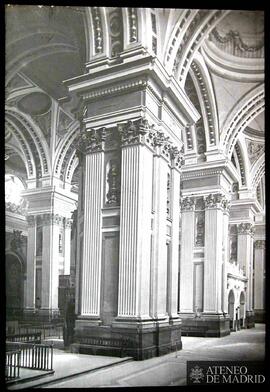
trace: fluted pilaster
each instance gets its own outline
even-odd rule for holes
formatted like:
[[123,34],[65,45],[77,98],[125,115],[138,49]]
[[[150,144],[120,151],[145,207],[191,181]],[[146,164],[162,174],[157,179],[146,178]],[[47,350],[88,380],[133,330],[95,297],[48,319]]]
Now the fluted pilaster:
[[171,256],[168,262],[170,263],[168,282],[169,282],[168,293],[168,309],[169,317],[177,317],[178,291],[178,279],[179,257],[179,231],[180,209],[179,203],[180,201],[180,172],[175,166],[172,168],[171,195],[171,210],[172,224],[171,231],[172,229],[171,240]]
[[125,133],[122,137],[121,201],[120,222],[119,274],[118,311],[118,318],[149,318],[149,291],[150,269],[151,200],[152,198],[152,153],[145,144],[141,144],[141,133],[135,138],[131,138],[129,144],[128,139],[129,133]]
[[101,150],[97,152],[92,152],[86,155],[85,160],[84,196],[84,224],[83,247],[83,254],[81,268],[81,284],[80,301],[81,307],[80,311],[81,315],[93,316],[97,317],[100,313],[100,295],[101,261],[102,240],[101,227],[101,212],[103,196],[104,170],[104,154]]
[[27,247],[27,265],[26,269],[27,273],[26,276],[25,297],[24,303],[26,309],[33,309],[35,306],[35,267],[36,245],[36,223],[35,216],[31,215],[27,217],[28,228]]
[[244,270],[244,275],[248,278],[247,285],[246,301],[247,300],[246,306],[246,310],[249,312],[253,310],[253,243],[254,227],[251,223],[247,222],[245,223],[241,223],[237,226],[238,236],[238,241],[237,260],[239,261],[240,267]]
[[168,257],[166,241],[167,209],[167,184],[168,164],[166,158],[162,153],[154,157],[154,201],[153,206],[154,210],[153,233],[153,261],[151,270],[152,274],[151,285],[152,289],[151,306],[151,313],[154,318],[162,318],[166,317],[166,304],[167,274],[167,269]]
[[265,240],[257,240],[254,244],[254,300],[254,310],[265,310],[265,254]]
[[205,248],[204,279],[204,313],[215,314],[220,314],[222,311],[222,294],[224,275],[222,270],[223,254],[223,247],[224,225],[229,223],[225,222],[223,218],[224,205],[224,196],[219,193],[215,194],[209,194],[205,199]]
[[180,313],[193,313],[193,253],[194,239],[195,217],[195,203],[194,198],[190,197],[186,197],[181,200],[181,205],[182,217],[181,215],[182,225],[181,250],[180,283]]

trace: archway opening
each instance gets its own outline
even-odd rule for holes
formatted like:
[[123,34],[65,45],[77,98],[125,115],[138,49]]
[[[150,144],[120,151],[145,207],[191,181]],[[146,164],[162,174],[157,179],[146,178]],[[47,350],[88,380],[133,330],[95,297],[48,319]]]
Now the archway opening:
[[230,330],[233,331],[234,329],[235,314],[234,310],[235,306],[235,298],[233,290],[230,290],[228,298],[228,312],[230,319]]
[[245,296],[244,292],[241,292],[240,297],[240,327],[243,328],[245,327]]

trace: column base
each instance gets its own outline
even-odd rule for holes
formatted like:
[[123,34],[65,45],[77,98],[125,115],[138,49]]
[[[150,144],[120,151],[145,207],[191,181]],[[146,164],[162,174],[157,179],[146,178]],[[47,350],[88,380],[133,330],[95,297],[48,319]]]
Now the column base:
[[183,336],[190,336],[213,337],[222,337],[230,334],[230,322],[229,317],[217,314],[204,314],[202,313],[199,317],[195,317],[195,314],[191,315],[192,314],[180,314],[181,319],[182,323],[181,331]]
[[152,321],[144,322],[119,322],[115,321],[112,326],[93,326],[85,320],[82,325],[81,321],[76,320],[75,329],[75,335],[74,342],[71,346],[71,351],[85,354],[117,356],[122,357],[130,356],[137,360],[141,360],[164,355],[173,351],[177,351],[182,349],[181,332],[181,322],[175,320],[171,323],[165,322],[156,322]]
[[246,314],[246,326],[247,328],[251,328],[255,327],[255,318],[254,311],[247,311]]
[[265,323],[266,319],[265,310],[261,309],[254,309],[254,322],[257,323]]

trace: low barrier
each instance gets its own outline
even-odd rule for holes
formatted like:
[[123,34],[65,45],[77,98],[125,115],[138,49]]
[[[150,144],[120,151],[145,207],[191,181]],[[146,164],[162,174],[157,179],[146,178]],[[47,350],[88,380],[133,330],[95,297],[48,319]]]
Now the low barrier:
[[15,352],[20,351],[20,357],[19,366],[23,368],[35,369],[40,370],[53,370],[53,345],[37,344],[18,342],[6,342],[6,349],[10,352]]
[[5,373],[5,377],[6,381],[13,380],[14,380],[20,377],[20,371],[21,351],[19,350],[13,350],[15,351],[10,351],[6,352],[6,358]]
[[10,342],[23,342],[40,344],[41,342],[41,332],[35,332],[31,333],[27,333],[11,334],[6,335],[6,340]]

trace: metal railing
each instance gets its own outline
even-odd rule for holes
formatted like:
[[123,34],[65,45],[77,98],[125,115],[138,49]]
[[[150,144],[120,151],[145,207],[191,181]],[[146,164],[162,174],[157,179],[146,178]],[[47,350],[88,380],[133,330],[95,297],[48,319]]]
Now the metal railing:
[[6,340],[10,342],[23,342],[39,344],[41,343],[41,332],[31,332],[33,333],[28,333],[10,334],[6,335]]
[[20,370],[21,352],[20,350],[16,350],[14,351],[10,351],[6,352],[6,356],[5,373],[5,377],[6,381],[16,379],[20,377]]
[[21,354],[20,355],[20,359],[19,366],[23,368],[35,369],[40,370],[53,370],[53,345],[37,344],[28,343],[20,342],[6,342],[6,348],[10,353],[12,350],[16,351],[20,350]]
[[45,339],[49,337],[56,337],[60,339],[63,337],[63,322],[60,322],[56,323],[39,323],[33,324],[35,323],[24,324],[20,324],[19,329],[19,334],[26,334],[41,333],[42,340],[43,339]]

